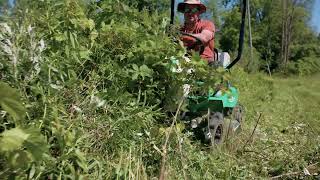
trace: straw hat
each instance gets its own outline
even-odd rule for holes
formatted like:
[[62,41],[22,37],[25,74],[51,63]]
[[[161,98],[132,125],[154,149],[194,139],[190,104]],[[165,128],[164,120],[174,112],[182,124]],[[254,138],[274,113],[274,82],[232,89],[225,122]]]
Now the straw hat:
[[178,11],[183,13],[186,5],[190,4],[191,5],[197,5],[199,7],[200,13],[200,14],[205,12],[206,10],[206,6],[199,1],[201,0],[184,0],[184,2],[183,3],[179,3],[178,6]]

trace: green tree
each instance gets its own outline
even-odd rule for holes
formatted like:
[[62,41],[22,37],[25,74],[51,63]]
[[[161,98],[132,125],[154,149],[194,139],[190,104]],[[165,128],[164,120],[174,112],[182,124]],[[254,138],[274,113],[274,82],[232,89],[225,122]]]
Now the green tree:
[[[251,0],[251,14],[253,45],[261,59],[266,62],[261,62],[261,68],[268,67],[272,70],[286,69],[286,63],[295,62],[300,58],[308,56],[312,56],[318,52],[316,42],[316,34],[313,32],[308,24],[311,14],[310,14],[313,1],[281,1]],[[239,13],[237,14],[239,6],[238,1],[222,1],[228,7],[224,15],[223,20],[222,36],[220,40],[221,47],[225,50],[236,51],[237,42],[237,36],[236,35],[237,23],[239,23]],[[282,18],[282,22],[278,20]]]

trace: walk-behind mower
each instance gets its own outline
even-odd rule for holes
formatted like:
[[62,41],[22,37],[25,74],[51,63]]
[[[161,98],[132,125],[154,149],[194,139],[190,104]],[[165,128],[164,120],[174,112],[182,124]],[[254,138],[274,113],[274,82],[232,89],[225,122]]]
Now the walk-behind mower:
[[[197,138],[201,139],[205,143],[214,145],[222,143],[225,137],[232,133],[233,134],[241,129],[241,125],[243,120],[243,109],[239,102],[239,94],[237,88],[233,86],[230,81],[222,81],[220,85],[224,85],[224,90],[218,87],[208,90],[206,94],[200,94],[194,93],[186,95],[187,108],[187,112],[184,112],[182,118]],[[230,63],[230,56],[224,52],[220,53],[216,50],[217,59],[215,65],[211,68],[215,68],[218,66],[223,67],[225,71],[230,72],[230,69],[240,60],[243,47],[245,22],[246,8],[246,0],[242,0],[242,18],[239,36],[238,56]],[[174,13],[174,0],[172,0],[171,11],[171,23],[173,23]],[[198,89],[203,83],[200,79],[197,83]],[[175,58],[172,58],[173,65],[179,63]],[[186,85],[185,89],[189,89],[190,85]],[[207,86],[203,86],[204,89]],[[227,117],[230,120],[226,120]]]

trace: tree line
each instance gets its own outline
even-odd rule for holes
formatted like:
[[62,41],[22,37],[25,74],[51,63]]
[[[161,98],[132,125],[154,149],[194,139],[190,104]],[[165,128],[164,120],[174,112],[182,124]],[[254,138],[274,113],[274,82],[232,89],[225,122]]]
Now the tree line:
[[[312,8],[314,1],[294,0],[285,0],[281,1],[269,0],[250,0],[250,7],[249,7],[251,15],[250,21],[252,26],[252,49],[248,46],[247,51],[253,50],[255,56],[251,61],[246,63],[245,67],[250,71],[262,70],[279,71],[286,73],[308,74],[319,70],[320,42],[320,34],[313,30],[309,23],[311,18]],[[224,22],[221,27],[222,31],[219,37],[220,46],[224,50],[234,51],[236,48],[236,34],[240,18],[239,11],[239,1],[222,1],[224,6],[231,6],[223,15]],[[249,33],[247,27],[247,39],[249,39]],[[246,57],[249,61],[249,52]]]

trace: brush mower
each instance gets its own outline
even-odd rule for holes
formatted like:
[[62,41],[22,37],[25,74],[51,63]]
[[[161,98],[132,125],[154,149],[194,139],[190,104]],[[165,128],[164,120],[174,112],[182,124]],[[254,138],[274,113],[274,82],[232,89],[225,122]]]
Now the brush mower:
[[[200,139],[204,143],[213,145],[222,143],[226,136],[237,133],[241,130],[241,125],[243,122],[243,108],[239,102],[239,93],[237,88],[232,85],[230,81],[222,81],[219,86],[214,89],[209,89],[206,94],[195,93],[189,94],[194,85],[185,84],[183,88],[187,104],[187,111],[182,113],[181,119],[187,124],[187,128],[193,132],[196,138]],[[246,0],[243,0],[242,17],[239,39],[238,54],[236,58],[230,63],[230,57],[228,53],[224,52],[219,53],[217,49],[215,49],[216,55],[216,59],[214,64],[209,64],[212,68],[223,67],[225,70],[230,72],[230,69],[240,60],[243,47],[246,8]],[[173,65],[172,72],[178,73],[182,71],[179,65],[179,61],[175,58],[171,56],[171,61]],[[196,85],[198,89],[205,83],[201,81],[197,81]],[[171,23],[173,23],[174,14],[171,14]],[[191,37],[196,38],[197,42],[201,43],[201,41],[190,34]],[[170,8],[174,8],[173,4]],[[173,9],[170,13],[174,13]],[[174,0],[171,1],[174,5]],[[226,118],[230,119],[227,122]],[[182,35],[188,35],[187,33]]]
[[[241,129],[241,125],[243,121],[243,107],[239,103],[239,93],[236,87],[235,87],[228,81],[223,81],[216,87],[214,89],[210,88],[205,94],[193,89],[198,89],[209,88],[203,84],[206,82],[199,80],[194,84],[184,84],[183,89],[183,94],[187,103],[186,111],[181,113],[181,119],[186,125],[187,129],[192,131],[197,138],[208,144],[220,144],[225,136],[233,134]],[[221,53],[218,53],[218,59],[213,67],[209,68],[216,68],[221,66],[225,68],[230,64],[230,56],[225,52]],[[172,72],[180,73],[184,70],[180,66],[179,62],[175,57],[171,57],[172,66],[171,67]],[[229,121],[226,120],[228,117]]]

